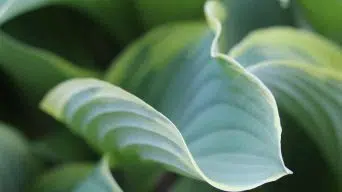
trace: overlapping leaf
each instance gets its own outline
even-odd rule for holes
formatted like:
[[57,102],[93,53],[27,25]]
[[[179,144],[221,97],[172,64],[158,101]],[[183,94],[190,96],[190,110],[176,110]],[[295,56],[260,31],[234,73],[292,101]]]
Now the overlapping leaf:
[[217,42],[221,32],[221,26],[216,16],[208,12],[211,23],[215,25],[215,36],[201,24],[178,24],[164,26],[151,32],[129,48],[119,59],[106,78],[134,93],[146,102],[118,87],[105,82],[93,79],[76,79],[65,82],[52,90],[42,102],[42,109],[59,120],[66,123],[72,130],[82,136],[104,153],[116,151],[125,156],[125,150],[134,150],[141,159],[161,163],[168,169],[189,177],[200,179],[222,190],[239,191],[253,188],[267,182],[275,180],[289,173],[282,160],[280,149],[281,128],[276,104],[272,95],[266,87],[255,77],[218,50]]
[[249,32],[256,29],[266,27],[277,25],[293,25],[293,16],[290,9],[283,9],[277,1],[271,0],[242,0],[244,1],[236,0],[219,0],[209,1],[206,5],[207,9],[209,4],[213,5],[213,2],[216,4],[215,8],[212,6],[210,6],[211,12],[214,12],[214,14],[222,14],[220,15],[215,15],[220,17],[220,21],[224,24],[222,27],[222,32],[224,35],[220,37],[221,39],[219,42],[221,51],[225,53],[234,45],[242,39]]
[[285,111],[299,122],[308,135],[315,141],[329,164],[332,171],[337,175],[339,183],[341,183],[342,163],[342,118],[342,49],[338,46],[320,36],[317,36],[309,32],[302,31],[289,28],[276,28],[274,29],[262,30],[255,32],[250,35],[229,53],[233,57],[243,65],[247,67],[247,70],[259,77],[271,90],[274,94],[281,109]]
[[87,163],[78,163],[62,165],[55,168],[42,175],[38,179],[36,183],[31,190],[33,192],[63,192],[67,191],[80,192],[84,192],[88,191],[92,192],[96,191],[101,192],[120,192],[122,191],[116,182],[113,178],[109,169],[108,158],[104,158],[99,165],[95,166]]
[[86,180],[80,183],[73,191],[76,192],[95,192],[93,191],[102,192],[122,192],[122,190],[120,187],[113,178],[110,171],[109,166],[109,160],[106,156]]
[[19,192],[24,191],[35,172],[38,167],[33,160],[33,158],[29,151],[28,144],[26,140],[17,132],[13,128],[1,123],[0,124],[0,191],[4,191]]
[[71,191],[74,189],[90,175],[95,167],[93,164],[87,163],[72,163],[60,165],[50,170],[48,170],[37,178],[35,182],[30,189],[31,192],[62,192]]

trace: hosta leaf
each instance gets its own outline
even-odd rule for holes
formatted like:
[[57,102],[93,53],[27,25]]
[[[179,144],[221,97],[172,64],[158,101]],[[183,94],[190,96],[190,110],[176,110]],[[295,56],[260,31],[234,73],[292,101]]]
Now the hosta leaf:
[[8,126],[4,124],[0,123],[0,191],[4,191],[19,192],[23,191],[27,186],[34,175],[37,168],[38,168],[29,152],[28,144],[21,134],[15,131],[14,128]]
[[281,109],[285,111],[298,121],[305,131],[317,144],[330,166],[332,171],[337,175],[340,184],[342,180],[342,126],[342,110],[342,75],[341,70],[342,52],[341,48],[319,36],[314,35],[308,32],[285,28],[274,28],[276,29],[261,30],[253,33],[229,53],[242,64],[251,72],[261,79],[271,90],[274,94]]
[[34,186],[31,191],[34,192],[64,192],[69,191],[78,192],[84,192],[88,191],[95,192],[121,192],[120,188],[114,180],[109,169],[108,162],[108,158],[104,158],[99,165],[95,166],[91,164],[85,163],[79,163],[67,164],[59,166],[45,173],[38,178]]
[[89,163],[69,163],[71,164],[66,164],[58,166],[44,173],[37,178],[35,182],[30,191],[35,192],[63,192],[72,191],[76,186],[87,178],[87,176],[91,174],[95,166]]
[[206,12],[210,12],[218,17],[220,21],[223,25],[222,32],[219,43],[221,51],[225,53],[235,44],[251,31],[255,29],[271,26],[278,25],[293,25],[293,17],[290,9],[283,9],[277,1],[273,0],[241,0],[243,1],[235,0],[208,0],[205,9]]
[[81,182],[73,191],[76,192],[94,192],[92,191],[101,192],[122,192],[122,190],[120,187],[113,178],[110,171],[109,166],[109,161],[108,157],[105,157],[102,161],[85,181]]
[[240,61],[240,64],[246,67],[265,62],[276,60],[296,60],[306,62],[312,65],[326,67],[335,70],[342,70],[342,66],[340,63],[342,58],[341,47],[327,40],[323,37],[304,30],[298,30],[288,27],[276,27],[264,30],[257,31],[252,33],[230,51],[230,55],[236,58]]
[[0,31],[1,46],[0,47],[0,69],[10,76],[13,80],[24,92],[26,97],[37,102],[48,89],[60,82],[68,78],[84,76],[96,76],[95,73],[78,67],[73,65],[67,61],[49,52],[23,44],[14,39],[8,35]]
[[[201,24],[193,23],[167,25],[153,31],[134,44],[123,54],[107,76],[108,79],[135,93],[145,101],[118,87],[99,80],[83,78],[71,80],[61,84],[51,91],[41,103],[42,109],[59,120],[67,124],[72,130],[85,138],[91,144],[104,153],[111,152],[125,156],[126,152],[134,151],[141,159],[162,163],[168,170],[205,181],[221,190],[236,191],[247,190],[277,179],[290,172],[284,165],[280,150],[280,140],[281,128],[277,109],[273,96],[263,84],[239,65],[217,50],[217,39],[220,34],[219,23],[216,22],[216,37]],[[214,16],[210,15],[212,21],[217,21]]]
[[[138,98],[119,88],[101,81],[90,79],[79,79],[66,82],[55,89],[46,99],[43,103],[43,109],[58,119],[66,122],[77,132],[87,138],[89,142],[94,144],[104,152],[109,152],[116,148],[121,150],[133,147],[143,159],[155,161],[165,164],[169,169],[185,175],[205,180],[216,187],[226,190],[240,190],[253,187],[263,182],[273,180],[286,174],[279,152],[279,145],[270,140],[270,146],[274,145],[273,153],[257,138],[262,136],[258,133],[252,133],[257,135],[252,137],[237,129],[225,128],[229,131],[220,130],[214,131],[211,135],[209,130],[197,131],[196,135],[189,135],[192,140],[188,145],[192,148],[189,149],[178,130],[168,119]],[[224,105],[215,110],[224,113]],[[244,180],[245,174],[249,174],[249,180]],[[198,125],[187,129],[194,129],[202,126]],[[222,142],[228,138],[233,142]],[[220,169],[214,169],[213,164],[220,167]],[[207,138],[200,135],[207,132]],[[214,119],[225,123],[223,119]],[[207,151],[200,150],[207,146]],[[269,132],[265,135],[267,141]],[[244,140],[244,145],[238,143]],[[221,115],[231,121],[227,116]],[[210,118],[215,118],[209,113]]]

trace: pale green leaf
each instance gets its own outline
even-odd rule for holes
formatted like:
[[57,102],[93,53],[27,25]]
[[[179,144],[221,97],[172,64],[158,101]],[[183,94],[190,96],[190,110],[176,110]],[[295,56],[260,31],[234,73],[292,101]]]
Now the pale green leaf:
[[28,144],[25,138],[13,128],[4,124],[0,123],[0,191],[21,192],[25,189],[31,180],[35,173],[38,167],[29,151]]
[[304,31],[287,28],[276,28],[274,29],[261,30],[251,34],[231,51],[230,55],[243,65],[247,67],[247,70],[259,77],[271,90],[275,96],[281,109],[289,114],[299,122],[301,126],[310,138],[315,141],[330,167],[337,177],[339,183],[342,183],[342,126],[342,110],[342,49],[338,46],[320,36],[315,35]]
[[327,67],[333,70],[342,70],[341,59],[342,61],[342,56],[341,47],[326,39],[324,37],[305,30],[300,30],[288,27],[274,27],[269,29],[256,31],[247,36],[244,40],[235,46],[229,53],[229,55],[235,58],[245,67],[257,64],[258,63],[276,60],[291,60],[302,61],[312,65]]
[[73,190],[73,192],[95,192],[93,191],[100,192],[122,192],[122,190],[120,187],[113,178],[110,171],[109,166],[109,161],[108,157],[105,157],[92,173]]
[[[104,153],[118,151],[124,156],[126,150],[134,150],[141,159],[162,163],[167,169],[187,176],[205,181],[217,188],[230,191],[239,191],[253,188],[267,182],[275,180],[290,172],[284,165],[280,150],[280,140],[281,128],[276,105],[272,95],[261,82],[223,54],[215,52],[217,36],[210,51],[214,36],[209,30],[200,30],[202,25],[188,24],[165,26],[155,30],[133,45],[119,59],[109,77],[113,77],[116,83],[122,83],[123,87],[133,90],[140,96],[153,105],[155,109],[142,100],[122,89],[105,82],[93,79],[74,79],[61,84],[51,91],[45,98],[41,104],[42,109],[59,120],[67,124],[72,130],[85,138],[93,145]],[[186,46],[176,39],[185,37],[189,40]],[[198,31],[195,35],[191,36],[190,31]],[[173,42],[178,46],[171,46]],[[121,76],[112,75],[116,73]],[[159,52],[162,60],[158,56]]]

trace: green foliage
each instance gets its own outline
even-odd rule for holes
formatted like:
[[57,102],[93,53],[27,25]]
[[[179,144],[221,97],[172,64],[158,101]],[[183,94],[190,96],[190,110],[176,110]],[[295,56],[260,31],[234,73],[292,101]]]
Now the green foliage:
[[52,169],[45,172],[37,178],[31,190],[33,192],[59,192],[72,191],[81,182],[86,179],[88,175],[90,175],[94,167],[92,164],[86,163],[73,163],[71,164],[66,164],[60,165]]
[[0,124],[0,191],[62,192],[67,191],[81,192],[164,191],[180,192],[195,191],[241,191],[250,190],[256,192],[315,191],[342,192],[342,92],[341,3],[336,0],[321,1],[285,0],[206,0],[172,1],[142,0],[0,0],[0,120],[16,127]]
[[302,0],[298,0],[298,3],[302,12],[304,18],[318,31],[324,35],[342,44],[342,24],[341,26],[342,18],[342,5],[341,1],[335,0],[322,1],[316,0],[308,1]]
[[11,127],[4,124],[0,123],[0,171],[0,191],[6,191],[19,192],[24,190],[35,175],[38,169],[38,165],[29,150],[28,143],[23,137],[23,136]]

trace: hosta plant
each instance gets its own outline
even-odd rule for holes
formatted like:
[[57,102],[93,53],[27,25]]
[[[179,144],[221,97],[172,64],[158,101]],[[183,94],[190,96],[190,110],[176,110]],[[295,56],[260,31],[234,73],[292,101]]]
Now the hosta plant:
[[[203,1],[192,1],[182,7],[180,2],[168,4],[171,13],[165,12],[168,8],[151,0],[132,1],[30,0],[0,1],[0,24],[10,22],[1,32],[0,65],[24,96],[24,100],[35,106],[39,106],[41,110],[66,126],[69,133],[57,134],[31,144],[6,125],[0,127],[0,170],[0,191],[20,191],[24,190],[41,192],[60,191],[112,191],[244,191],[271,191],[306,190],[293,185],[294,181],[289,181],[283,185],[276,185],[289,177],[304,183],[307,178],[300,174],[296,176],[297,164],[286,168],[285,162],[312,156],[294,152],[308,140],[311,146],[304,150],[317,150],[311,163],[320,170],[322,164],[326,165],[320,185],[313,190],[342,191],[342,50],[339,45],[314,32],[287,26],[268,27],[274,25],[292,25],[291,8],[282,8],[280,2],[266,0],[250,4],[232,0],[209,0],[203,5],[206,21],[174,21],[198,16],[197,8]],[[105,71],[93,70],[87,65],[76,65],[47,50],[29,45],[10,35],[25,24],[21,21],[9,21],[19,15],[46,5],[57,5],[68,6],[80,11],[96,21],[125,47]],[[139,37],[133,26],[138,20],[130,9],[132,5],[138,7],[145,33]],[[157,10],[156,14],[164,13],[161,18],[148,14],[147,10]],[[266,6],[275,12],[263,15]],[[51,163],[56,167],[40,174]],[[323,160],[316,164],[315,160],[317,153]],[[25,31],[20,35],[24,40],[29,37]],[[188,7],[192,7],[195,12],[188,12]],[[77,57],[74,61],[85,61]],[[282,130],[287,133],[282,138]],[[305,170],[310,176],[311,170]],[[285,163],[282,153],[284,148]],[[50,40],[51,45],[57,42]]]

